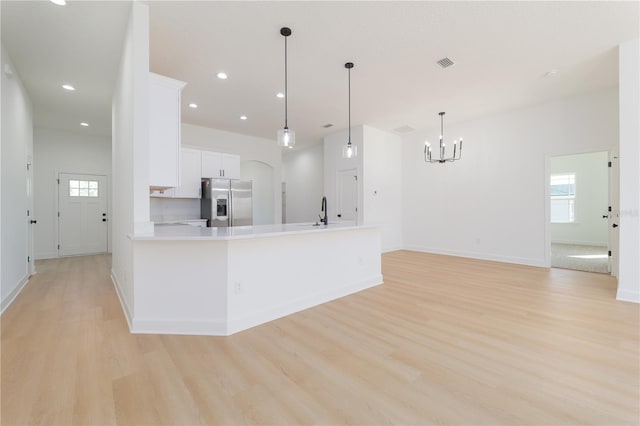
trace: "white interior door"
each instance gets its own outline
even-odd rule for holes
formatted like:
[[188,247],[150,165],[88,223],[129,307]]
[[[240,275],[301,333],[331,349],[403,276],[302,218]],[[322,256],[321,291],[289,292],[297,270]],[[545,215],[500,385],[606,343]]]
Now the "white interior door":
[[90,254],[107,252],[108,219],[107,214],[107,177],[102,175],[68,174],[60,172],[58,185],[59,215],[58,221],[59,225],[59,239],[58,254],[63,256]]
[[337,174],[337,201],[336,212],[337,220],[342,223],[357,223],[357,202],[358,198],[357,189],[357,173],[356,169],[349,169],[351,170],[339,171]]
[[620,177],[619,168],[619,161],[617,151],[610,151],[609,164],[609,194],[608,229],[608,244],[611,255],[609,257],[609,270],[612,276],[618,277],[619,241],[619,181]]
[[32,157],[29,156],[27,160],[27,178],[26,187],[28,208],[27,212],[28,242],[27,246],[28,250],[27,256],[28,262],[28,268],[29,274],[33,274],[35,272],[33,251],[34,249],[34,226],[36,223],[33,210],[34,203],[33,196],[33,170]]

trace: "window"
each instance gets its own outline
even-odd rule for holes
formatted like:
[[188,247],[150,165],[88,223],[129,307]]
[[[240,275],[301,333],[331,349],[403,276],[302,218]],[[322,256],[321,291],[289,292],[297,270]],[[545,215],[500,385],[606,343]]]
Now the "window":
[[575,221],[575,173],[566,173],[564,174],[557,174],[551,175],[550,184],[550,218],[552,223],[571,223]]
[[69,197],[98,197],[98,181],[88,180],[69,180]]

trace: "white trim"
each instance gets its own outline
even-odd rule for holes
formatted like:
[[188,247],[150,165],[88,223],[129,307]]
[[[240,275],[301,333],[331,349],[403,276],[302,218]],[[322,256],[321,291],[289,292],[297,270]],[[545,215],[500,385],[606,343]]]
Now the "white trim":
[[50,259],[59,257],[57,251],[53,252],[36,253],[35,256],[35,260]]
[[640,292],[626,291],[622,290],[618,290],[616,296],[616,300],[621,301],[637,303],[640,303]]
[[602,241],[599,242],[595,241],[585,241],[563,240],[552,240],[551,243],[554,244],[559,244],[580,245],[590,246],[603,247],[608,247],[608,242],[606,241],[602,242]]
[[123,311],[130,330],[132,330],[131,312],[127,303],[126,304],[126,299],[123,298],[120,292],[118,282],[117,275],[112,268],[110,276],[113,283]]
[[386,253],[396,251],[405,250],[405,247],[401,245],[399,246],[395,246],[390,248],[382,249],[381,251],[382,253]]
[[404,249],[415,251],[459,257],[471,258],[481,260],[495,261],[505,263],[517,264],[536,267],[549,268],[544,259],[526,258],[504,256],[498,255],[494,255],[483,253],[461,251],[445,249],[440,249],[413,245],[409,245]]
[[29,282],[30,278],[33,274],[24,277],[12,292],[0,303],[0,315],[10,306],[25,286]]
[[134,318],[132,327],[129,328],[132,334],[164,334],[189,335],[228,336],[227,325],[226,321],[218,321],[210,320],[206,321],[198,320],[193,321],[143,318],[143,319]]

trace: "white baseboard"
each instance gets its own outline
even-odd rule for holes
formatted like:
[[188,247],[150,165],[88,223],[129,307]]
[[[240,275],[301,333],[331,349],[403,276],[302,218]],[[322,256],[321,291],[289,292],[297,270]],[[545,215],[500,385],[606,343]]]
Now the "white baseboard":
[[382,253],[386,253],[396,251],[402,250],[406,249],[402,246],[397,246],[390,248],[382,249]]
[[250,328],[335,299],[384,283],[382,275],[378,275],[357,283],[328,290],[298,300],[262,310],[240,318],[225,320],[196,320],[192,321],[145,318],[134,318],[130,329],[132,333],[147,334],[170,334],[227,336]]
[[34,258],[37,260],[50,259],[54,258],[58,258],[58,253],[56,252],[44,252],[40,253],[36,253],[34,254]]
[[608,242],[585,241],[565,240],[552,240],[551,243],[561,244],[576,245],[594,246],[599,247],[608,247]]
[[225,336],[229,335],[226,321],[217,321],[213,320],[203,321],[191,321],[163,319],[134,318],[130,331],[135,334],[164,334],[187,335],[198,335]]
[[617,292],[616,299],[620,301],[632,302],[636,303],[640,303],[640,292],[626,291],[622,290],[618,290]]
[[519,264],[523,265],[548,268],[548,267],[545,263],[544,259],[526,258],[504,256],[473,252],[462,251],[443,249],[412,245],[408,245],[405,249],[415,251],[453,256],[500,262],[504,263]]
[[132,315],[129,307],[125,300],[121,294],[119,286],[119,282],[117,276],[117,275],[113,269],[111,269],[111,279],[114,285],[115,290],[120,302],[130,331],[132,330],[132,323],[131,319]]
[[0,306],[0,315],[10,306],[19,294],[29,281],[31,275],[27,275],[21,280],[11,293],[10,293],[1,301]]

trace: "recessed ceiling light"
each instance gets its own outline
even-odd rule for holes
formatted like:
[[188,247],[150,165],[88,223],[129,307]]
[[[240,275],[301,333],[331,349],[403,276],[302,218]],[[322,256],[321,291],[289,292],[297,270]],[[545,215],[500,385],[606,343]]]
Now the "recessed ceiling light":
[[241,118],[239,119],[243,120],[247,120],[247,116],[243,115],[239,117]]
[[543,75],[546,77],[552,77],[556,75],[559,71],[560,70],[555,69],[551,69],[553,70],[550,70]]
[[219,72],[217,75],[218,78],[221,79],[227,79],[227,74],[223,72]]
[[285,97],[284,93],[280,92],[275,95],[279,98],[283,98]]
[[288,146],[289,149],[293,149],[293,146]]
[[188,106],[191,108],[198,108],[198,105],[194,103],[190,103]]
[[49,1],[57,5],[62,6],[66,5],[66,1],[64,0],[51,0]]
[[89,124],[85,122],[81,122],[80,125],[86,127],[90,126],[89,125]]
[[71,85],[67,84],[63,84],[65,85],[62,85],[62,88],[69,91],[73,91],[76,89]]

